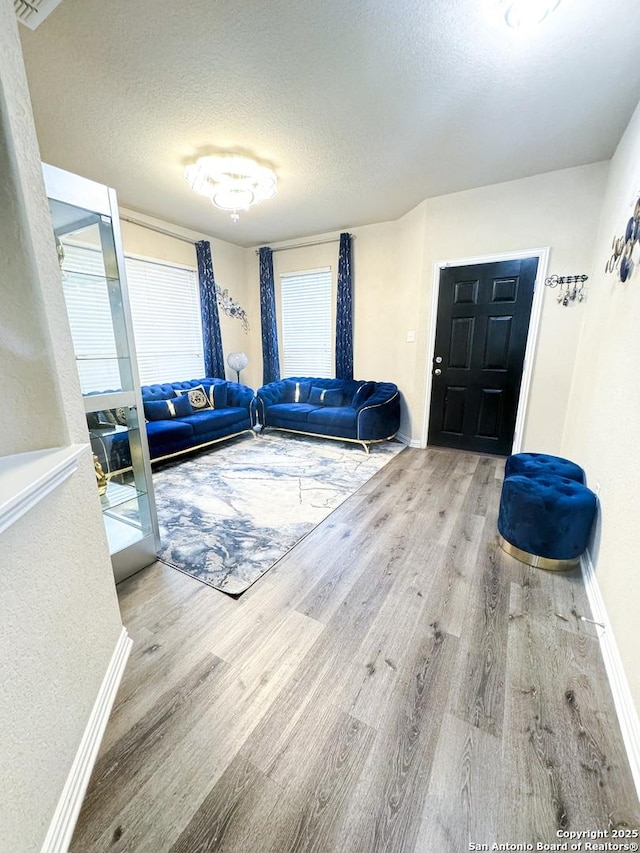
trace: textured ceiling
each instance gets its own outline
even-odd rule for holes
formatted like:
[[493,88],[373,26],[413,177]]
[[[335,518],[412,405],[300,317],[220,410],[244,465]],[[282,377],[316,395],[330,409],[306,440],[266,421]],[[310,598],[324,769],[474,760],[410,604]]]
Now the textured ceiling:
[[[498,2],[487,0],[258,0],[194,0],[188,3],[165,0],[65,0],[35,32],[20,28],[43,160],[116,187],[122,205],[246,246],[266,243],[398,218],[427,197],[610,158],[640,95],[640,16],[636,0],[567,0],[533,33],[524,34],[506,27]],[[238,223],[189,190],[183,178],[184,160],[208,147],[245,153],[274,168],[280,181],[277,197],[241,215]]]

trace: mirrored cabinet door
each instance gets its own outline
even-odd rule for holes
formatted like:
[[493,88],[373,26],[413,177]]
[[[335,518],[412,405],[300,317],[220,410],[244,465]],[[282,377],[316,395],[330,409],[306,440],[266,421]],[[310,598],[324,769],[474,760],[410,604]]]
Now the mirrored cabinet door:
[[126,283],[115,192],[104,186],[45,164],[43,169],[62,277],[62,283],[96,473],[96,499],[100,502],[116,580],[120,580],[154,561],[158,547],[158,535],[146,433],[140,420],[142,409]]
[[154,533],[147,482],[144,473],[144,467],[133,462],[142,452],[140,428],[136,406],[125,406],[106,411],[94,411],[86,413],[96,472],[96,479],[107,534],[112,555],[139,543]]

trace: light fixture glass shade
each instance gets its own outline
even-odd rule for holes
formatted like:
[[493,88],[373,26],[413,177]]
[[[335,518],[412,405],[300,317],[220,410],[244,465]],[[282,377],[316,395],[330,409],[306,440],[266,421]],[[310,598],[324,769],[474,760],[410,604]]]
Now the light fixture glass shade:
[[238,383],[239,381],[240,372],[248,365],[248,356],[243,352],[230,352],[227,357],[227,363],[230,368],[236,372]]
[[254,193],[250,189],[246,189],[239,187],[229,187],[222,184],[219,189],[215,191],[211,198],[212,203],[217,207],[223,210],[231,211],[248,209],[255,199]]
[[507,7],[505,14],[505,18],[508,25],[514,28],[525,28],[539,24],[559,5],[560,0],[513,0]]
[[185,168],[185,178],[193,191],[209,198],[216,207],[228,211],[244,210],[274,196],[277,191],[277,177],[272,170],[262,166],[252,159],[233,155],[210,155],[201,157]]

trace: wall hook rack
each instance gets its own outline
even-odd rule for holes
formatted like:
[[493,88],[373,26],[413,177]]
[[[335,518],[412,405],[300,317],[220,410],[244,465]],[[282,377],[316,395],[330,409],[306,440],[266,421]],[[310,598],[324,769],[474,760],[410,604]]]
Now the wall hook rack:
[[585,297],[584,284],[588,279],[587,275],[578,275],[562,276],[552,275],[545,280],[545,285],[551,288],[560,287],[557,299],[557,302],[566,307],[570,302],[583,301]]

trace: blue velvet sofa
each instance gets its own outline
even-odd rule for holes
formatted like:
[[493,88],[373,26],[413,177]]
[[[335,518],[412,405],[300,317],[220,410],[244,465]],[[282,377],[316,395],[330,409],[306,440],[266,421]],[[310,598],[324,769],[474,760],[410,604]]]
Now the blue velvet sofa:
[[263,429],[270,428],[361,443],[367,452],[371,443],[393,438],[400,427],[400,399],[397,387],[393,383],[306,377],[292,377],[264,385],[256,391],[255,405],[257,418]]
[[253,434],[254,417],[252,404],[254,393],[251,388],[231,381],[205,377],[205,378],[159,385],[142,386],[141,391],[151,460],[156,461],[247,432]]
[[[252,427],[254,423],[253,390],[243,385],[214,378],[204,378],[169,384],[141,386],[144,412],[140,414],[140,423],[145,422],[151,461],[157,461],[249,431],[255,437]],[[110,475],[130,470],[131,462],[126,415],[123,408],[87,414],[92,449],[106,473]]]

